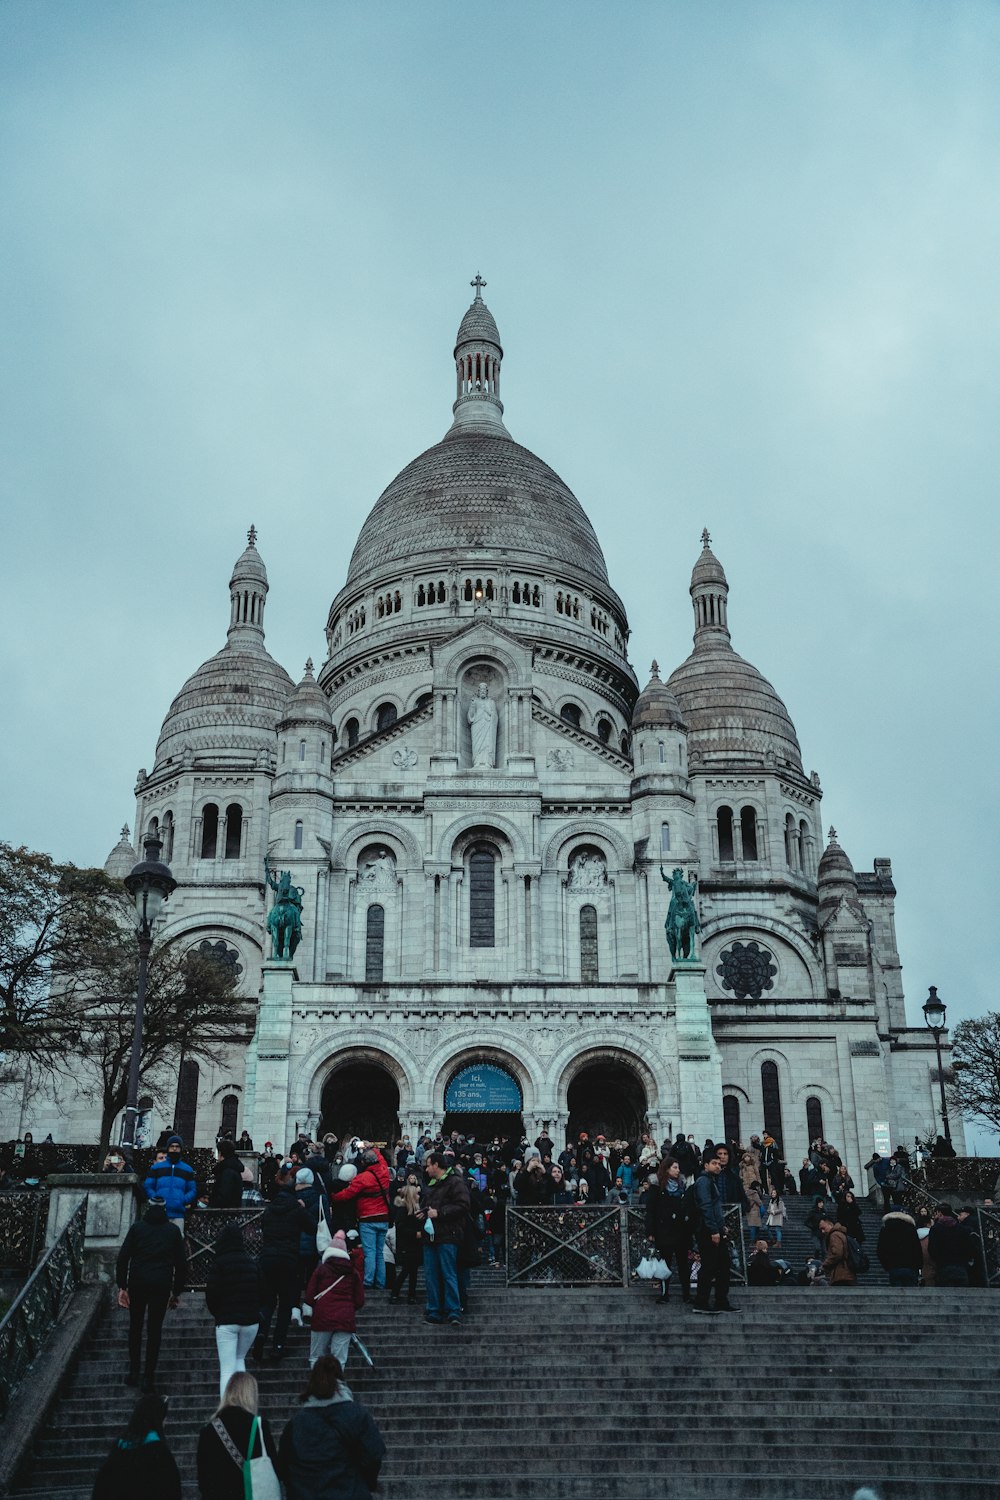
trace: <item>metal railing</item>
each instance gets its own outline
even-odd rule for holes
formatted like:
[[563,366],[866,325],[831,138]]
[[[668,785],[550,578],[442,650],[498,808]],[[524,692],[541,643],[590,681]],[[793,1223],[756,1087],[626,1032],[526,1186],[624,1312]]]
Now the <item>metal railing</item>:
[[48,1214],[49,1192],[39,1188],[0,1193],[0,1266],[30,1271],[34,1265],[43,1245]]
[[[982,1208],[975,1208],[974,1213],[975,1224],[972,1230],[976,1242],[975,1247],[982,1279],[981,1284],[988,1287],[1000,1287],[1000,1217]],[[935,1196],[924,1187],[908,1178],[903,1187],[891,1189],[892,1196],[896,1203],[909,1210],[925,1207],[932,1211],[947,1200]]]
[[0,1416],[6,1414],[13,1396],[21,1384],[82,1279],[83,1273],[84,1245],[88,1200],[85,1196],[73,1213],[59,1237],[43,1257],[0,1324]]
[[234,1225],[243,1230],[244,1243],[249,1254],[255,1260],[259,1257],[261,1246],[261,1223],[265,1207],[240,1209],[198,1209],[187,1213],[185,1225],[185,1244],[187,1259],[187,1278],[189,1287],[197,1288],[205,1285],[214,1259],[216,1243],[221,1232],[227,1227]]
[[[639,1262],[649,1249],[644,1214],[633,1207],[567,1206],[508,1207],[506,1215],[507,1286],[628,1286],[635,1279]],[[726,1228],[732,1282],[745,1285],[747,1277],[746,1256],[742,1217],[738,1204],[726,1209]]]

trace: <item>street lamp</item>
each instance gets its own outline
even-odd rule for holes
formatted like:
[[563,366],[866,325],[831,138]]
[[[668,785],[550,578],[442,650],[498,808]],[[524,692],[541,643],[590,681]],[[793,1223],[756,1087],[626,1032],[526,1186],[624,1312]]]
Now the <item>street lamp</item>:
[[127,1100],[121,1145],[129,1155],[135,1144],[140,1076],[141,1045],[149,960],[152,944],[152,929],[164,903],[177,885],[168,866],[159,860],[162,846],[158,833],[150,832],[144,839],[144,858],[136,864],[123,882],[135,904],[138,919],[137,934],[139,953],[136,1008],[130,1062]]
[[936,1049],[942,1120],[945,1139],[951,1146],[951,1136],[944,1082],[940,1038],[946,1027],[946,1006],[939,998],[936,986],[930,986],[928,997],[922,1008],[926,1024],[933,1034]]

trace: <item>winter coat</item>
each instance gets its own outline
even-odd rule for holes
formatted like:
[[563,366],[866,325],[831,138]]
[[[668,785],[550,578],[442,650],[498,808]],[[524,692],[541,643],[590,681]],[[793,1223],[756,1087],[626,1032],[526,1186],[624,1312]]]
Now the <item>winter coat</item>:
[[947,1266],[968,1269],[975,1253],[970,1231],[961,1223],[954,1218],[945,1217],[935,1221],[928,1236],[929,1254],[938,1272]]
[[446,1244],[460,1245],[464,1239],[465,1225],[469,1210],[469,1194],[465,1180],[451,1169],[445,1176],[428,1184],[423,1193],[421,1201],[425,1211],[433,1207],[437,1210],[437,1216],[433,1221],[435,1233],[431,1242],[435,1246]]
[[865,1238],[865,1234],[860,1207],[857,1202],[849,1203],[838,1201],[837,1210],[837,1217],[847,1230],[848,1234],[862,1243]]
[[235,1226],[227,1226],[219,1236],[205,1288],[205,1298],[208,1309],[217,1325],[251,1326],[259,1321],[261,1298],[258,1268],[245,1249],[240,1230]]
[[782,1199],[773,1200],[769,1198],[765,1206],[766,1212],[766,1225],[771,1228],[782,1228],[787,1218],[787,1209]]
[[390,1216],[388,1196],[391,1178],[388,1166],[379,1153],[373,1164],[360,1170],[350,1183],[343,1186],[336,1195],[340,1203],[356,1201],[359,1222],[370,1220],[387,1220]]
[[169,1160],[152,1165],[143,1185],[147,1198],[163,1197],[167,1218],[180,1218],[194,1203],[197,1196],[197,1184],[195,1174],[190,1165],[180,1160],[175,1163]]
[[760,1163],[756,1152],[746,1151],[741,1155],[738,1168],[741,1182],[744,1190],[748,1196],[755,1184],[763,1185],[761,1175]]
[[[204,1500],[244,1500],[244,1482],[241,1468],[237,1466],[210,1421],[200,1431],[197,1450],[197,1476],[200,1493]],[[238,1450],[247,1456],[254,1416],[240,1407],[225,1407],[219,1414],[219,1418]],[[270,1456],[274,1464],[277,1458],[277,1449],[266,1418],[260,1418],[252,1457]]]
[[314,1233],[315,1220],[299,1203],[293,1191],[289,1187],[278,1191],[261,1218],[261,1261],[297,1261],[299,1257],[300,1236],[312,1228]]
[[876,1249],[877,1258],[886,1271],[907,1268],[919,1273],[923,1267],[923,1257],[914,1219],[907,1212],[895,1211],[884,1215]]
[[705,1171],[696,1178],[694,1189],[699,1221],[698,1232],[710,1235],[723,1233],[725,1225],[723,1201],[720,1190],[722,1173],[716,1178],[711,1172]]
[[826,1240],[826,1253],[822,1265],[822,1271],[831,1285],[852,1285],[856,1283],[857,1277],[848,1264],[847,1233],[843,1226],[837,1222],[831,1230]]
[[756,1189],[752,1189],[748,1194],[750,1206],[746,1214],[746,1225],[748,1229],[760,1229],[762,1225],[762,1200]]
[[312,1308],[312,1329],[317,1332],[354,1332],[356,1328],[356,1311],[364,1305],[364,1286],[348,1253],[329,1247],[310,1278],[303,1298]]
[[551,1177],[543,1171],[533,1171],[526,1168],[518,1176],[516,1188],[516,1199],[518,1206],[530,1206],[551,1204],[554,1190]]
[[144,1218],[132,1224],[119,1251],[116,1267],[116,1281],[120,1289],[172,1290],[173,1295],[179,1295],[186,1283],[186,1261],[183,1237],[176,1226],[169,1222],[163,1207],[155,1205],[149,1208]]
[[151,1433],[144,1441],[122,1439],[115,1443],[96,1476],[91,1500],[133,1500],[140,1495],[146,1500],[181,1500],[182,1492],[180,1475],[175,1461],[165,1441]]
[[677,1191],[671,1191],[669,1187],[651,1187],[646,1197],[646,1231],[660,1251],[685,1250],[690,1246],[693,1227],[690,1220],[683,1181]]
[[287,1500],[370,1500],[386,1450],[384,1441],[369,1411],[351,1398],[348,1388],[342,1384],[335,1396],[324,1401],[310,1397],[295,1414],[284,1429],[279,1446],[279,1465],[286,1487]]
[[324,1218],[329,1227],[330,1220],[328,1209],[327,1195],[322,1185],[322,1181],[314,1175],[314,1181],[309,1187],[296,1189],[296,1196],[305,1206],[305,1210],[310,1219],[310,1228],[301,1232],[299,1246],[299,1255],[303,1257],[315,1256],[317,1248],[316,1243],[316,1232],[318,1228],[321,1204]]
[[237,1157],[222,1159],[216,1166],[214,1180],[209,1200],[209,1206],[216,1209],[229,1208],[237,1208],[241,1205],[243,1188],[243,1165]]
[[404,1204],[394,1207],[393,1222],[396,1232],[396,1265],[408,1263],[422,1254],[422,1246],[418,1238],[423,1219],[417,1215],[410,1214]]
[[770,1259],[768,1255],[754,1253],[748,1257],[747,1278],[748,1285],[755,1286],[776,1286],[781,1280],[781,1271]]

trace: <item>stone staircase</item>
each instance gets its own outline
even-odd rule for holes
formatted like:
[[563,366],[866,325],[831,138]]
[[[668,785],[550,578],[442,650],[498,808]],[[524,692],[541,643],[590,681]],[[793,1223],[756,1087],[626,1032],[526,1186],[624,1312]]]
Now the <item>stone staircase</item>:
[[[810,1231],[805,1226],[805,1219],[812,1206],[812,1199],[789,1195],[785,1200],[788,1215],[783,1233],[781,1250],[776,1250],[772,1244],[771,1256],[779,1255],[788,1261],[796,1273],[803,1269],[809,1259],[817,1254]],[[864,1286],[888,1286],[888,1276],[879,1263],[875,1253],[882,1220],[881,1211],[872,1207],[867,1199],[858,1198],[865,1235],[863,1246],[871,1261],[870,1269],[861,1280]],[[751,1234],[747,1231],[747,1253],[751,1253]]]
[[[370,1407],[389,1445],[380,1494],[389,1500],[735,1500],[849,1500],[857,1484],[873,1484],[882,1500],[991,1500],[998,1495],[1000,1300],[988,1290],[784,1288],[734,1291],[740,1314],[697,1318],[675,1298],[659,1306],[650,1290],[505,1289],[501,1272],[476,1272],[470,1316],[461,1329],[425,1325],[420,1305],[389,1305],[383,1292],[370,1295],[358,1326],[377,1363],[372,1371],[352,1352],[347,1376],[356,1396]],[[95,1471],[127,1417],[134,1394],[124,1386],[126,1314],[109,1309],[38,1442],[32,1468],[16,1493],[39,1500],[89,1500]],[[199,1291],[167,1318],[159,1387],[171,1397],[167,1436],[185,1477],[185,1498],[198,1495],[192,1460],[198,1431],[217,1403],[217,1371],[213,1332]],[[292,1331],[287,1359],[260,1372],[263,1407],[278,1437],[306,1378],[308,1335]]]

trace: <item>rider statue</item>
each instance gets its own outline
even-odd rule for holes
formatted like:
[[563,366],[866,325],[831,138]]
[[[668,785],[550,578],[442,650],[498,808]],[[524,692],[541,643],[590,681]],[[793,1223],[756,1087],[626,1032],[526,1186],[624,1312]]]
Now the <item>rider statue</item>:
[[291,885],[291,872],[281,870],[279,879],[275,880],[266,856],[264,866],[267,884],[275,893],[275,901],[267,917],[267,927],[272,939],[272,960],[291,960],[302,936],[302,899],[305,889]]
[[666,937],[671,957],[674,962],[689,960],[695,957],[695,936],[701,929],[694,901],[697,885],[697,876],[689,883],[683,879],[683,871],[676,866],[669,877],[660,865],[661,878],[670,885],[672,894],[665,924]]

